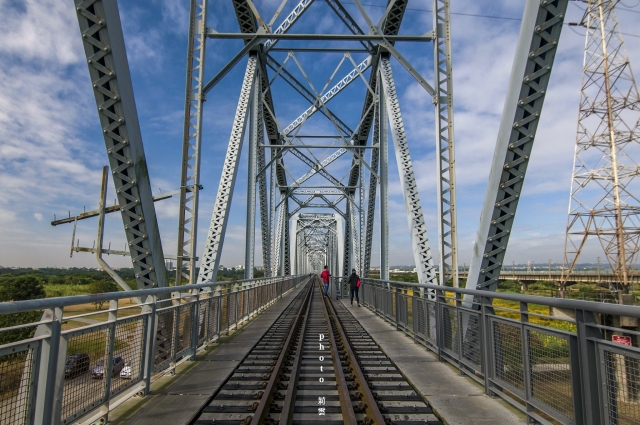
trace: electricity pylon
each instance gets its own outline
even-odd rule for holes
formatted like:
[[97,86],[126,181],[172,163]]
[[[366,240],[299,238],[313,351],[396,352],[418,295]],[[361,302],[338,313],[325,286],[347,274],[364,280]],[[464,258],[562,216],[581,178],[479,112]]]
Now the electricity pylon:
[[637,196],[640,181],[636,180],[640,169],[634,158],[640,158],[640,98],[614,10],[617,0],[589,0],[580,25],[586,28],[586,38],[582,85],[568,221],[566,233],[564,267],[562,283],[563,288],[575,266],[589,236],[596,236],[624,292],[628,292],[629,274],[638,252],[640,237],[640,202]]

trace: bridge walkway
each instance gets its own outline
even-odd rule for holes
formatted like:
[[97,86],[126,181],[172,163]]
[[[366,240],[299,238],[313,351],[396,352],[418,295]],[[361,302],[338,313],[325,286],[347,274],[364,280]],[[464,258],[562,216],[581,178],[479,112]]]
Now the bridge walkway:
[[[109,414],[109,423],[133,425],[173,425],[188,424],[207,403],[210,397],[220,388],[251,349],[263,336],[289,304],[302,289],[301,285],[255,319],[219,342],[210,350],[197,356],[196,360],[179,367],[175,376],[165,376],[153,383],[150,394],[141,399],[135,397],[124,403]],[[434,411],[444,423],[451,425],[520,424],[524,422],[524,415],[510,408],[504,401],[487,397],[481,387],[467,378],[460,376],[450,365],[438,361],[436,357],[364,307],[351,307],[344,303],[418,391],[431,405]]]

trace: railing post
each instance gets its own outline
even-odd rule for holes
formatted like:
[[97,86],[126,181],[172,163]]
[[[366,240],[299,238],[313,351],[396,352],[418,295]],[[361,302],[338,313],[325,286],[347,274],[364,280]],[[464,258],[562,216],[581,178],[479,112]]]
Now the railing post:
[[117,321],[118,300],[109,300],[108,320],[107,322],[109,325],[108,329],[109,331],[106,349],[106,358],[103,378],[105,387],[105,402],[101,407],[105,416],[108,415],[109,409],[109,405],[111,398],[111,385],[113,370],[113,354],[114,350]]
[[46,336],[41,343],[41,353],[38,368],[38,383],[35,398],[36,402],[34,420],[35,424],[58,425],[61,419],[64,378],[64,365],[66,349],[66,342],[61,339],[61,329],[63,308],[53,308],[45,311],[43,315],[43,320],[51,319],[49,323],[38,326],[34,337]]
[[493,370],[491,362],[491,332],[490,321],[487,316],[488,312],[487,303],[487,298],[483,297],[478,297],[481,304],[480,308],[481,314],[480,320],[482,332],[481,338],[482,350],[482,359],[481,364],[484,380],[485,394],[489,396],[493,397],[490,387],[491,379],[493,379]]
[[522,344],[521,349],[523,364],[523,379],[525,408],[527,417],[527,423],[535,423],[532,417],[529,416],[529,412],[534,412],[534,408],[529,402],[532,397],[532,365],[530,364],[529,353],[530,349],[527,334],[526,324],[529,320],[528,313],[528,304],[524,302],[519,302],[520,310],[520,319],[521,341]]
[[[396,330],[399,330],[400,326],[399,319],[399,304],[400,296],[399,296],[401,289],[396,285],[392,288],[394,289],[391,293],[392,298],[395,309],[395,314],[393,315],[395,318]],[[395,299],[394,301],[393,299],[394,297]],[[395,293],[395,297],[394,296]]]
[[195,298],[195,306],[193,310],[192,318],[192,322],[191,333],[192,333],[191,340],[191,345],[190,349],[191,353],[191,361],[195,361],[196,354],[199,341],[200,327],[200,291],[197,291]]
[[461,294],[455,291],[455,303],[456,325],[456,333],[457,355],[459,374],[461,376],[465,376],[462,369],[463,345],[463,338],[464,330],[468,328],[468,323],[463,327],[463,319],[461,310],[462,304]]
[[[600,385],[606,384],[595,378],[601,376],[605,379],[607,378],[598,373],[598,369],[605,369],[598,364],[596,343],[593,339],[603,339],[600,331],[593,326],[597,324],[594,314],[589,311],[576,309],[576,318],[579,355],[579,363],[575,364],[576,359],[572,355],[570,367],[572,371],[580,371],[581,385],[578,385],[578,392],[574,386],[574,409],[576,417],[576,423],[583,423],[589,425],[604,423],[604,404],[610,401],[605,399],[606,395],[601,389]],[[582,421],[577,420],[582,416]],[[614,391],[613,397],[617,396]],[[574,378],[572,373],[572,382]]]
[[142,313],[149,313],[146,317],[146,335],[145,342],[143,345],[143,367],[142,371],[143,375],[142,379],[145,382],[144,395],[149,394],[155,359],[155,347],[157,324],[157,296],[151,295],[146,297],[145,304],[142,309]]
[[436,322],[435,326],[436,332],[437,352],[439,361],[443,361],[442,354],[442,348],[444,344],[444,335],[443,312],[442,301],[445,295],[443,289],[436,289],[436,302],[435,306],[436,318]]

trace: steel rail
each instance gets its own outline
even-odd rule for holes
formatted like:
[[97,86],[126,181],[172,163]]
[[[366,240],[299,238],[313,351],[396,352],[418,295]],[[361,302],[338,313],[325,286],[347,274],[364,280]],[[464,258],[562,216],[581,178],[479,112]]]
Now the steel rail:
[[[346,382],[337,346],[337,341],[331,326],[330,315],[328,308],[326,304],[329,300],[330,297],[323,297],[323,312],[327,325],[329,336],[329,340],[331,344],[332,357],[334,366],[334,371],[336,374],[336,382],[338,382],[340,403],[343,410],[343,421],[348,425],[357,425],[357,420],[350,396],[349,389]],[[345,410],[347,414],[345,418]]]
[[[291,368],[291,372],[281,414],[279,423],[284,425],[290,423],[290,417],[293,413],[296,398],[297,386],[300,374],[300,367],[302,360],[302,351],[304,347],[304,338],[311,310],[311,303],[309,300],[301,328],[299,332],[298,344],[296,349],[294,362]],[[312,283],[310,293],[313,294],[315,283]],[[283,352],[288,353],[288,347],[283,347]]]
[[292,321],[289,334],[283,345],[266,387],[264,391],[250,423],[252,425],[257,425],[263,423],[265,418],[262,417],[269,413],[269,405],[273,398],[273,391],[276,386],[276,382],[279,376],[293,338],[295,331],[299,324],[304,310],[304,324],[309,316],[311,295],[313,292],[313,285],[310,286],[304,300],[301,304],[300,309]]
[[366,402],[364,407],[366,413],[370,414],[370,419],[373,419],[373,423],[377,425],[386,424],[385,420],[381,412],[369,386],[355,354],[352,349],[349,341],[338,317],[337,312],[331,301],[327,297],[326,301],[331,309],[336,327],[338,331],[348,358],[355,375],[356,382],[358,382]]

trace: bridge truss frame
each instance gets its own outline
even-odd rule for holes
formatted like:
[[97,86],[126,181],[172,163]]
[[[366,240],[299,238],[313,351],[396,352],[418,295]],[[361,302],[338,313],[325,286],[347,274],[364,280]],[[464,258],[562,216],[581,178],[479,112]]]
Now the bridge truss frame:
[[[380,185],[381,234],[380,242],[382,278],[388,278],[388,222],[387,130],[391,129],[396,150],[401,157],[398,161],[415,260],[420,270],[421,283],[438,283],[408,149],[389,61],[392,55],[427,91],[436,106],[437,149],[440,153],[439,189],[441,224],[439,243],[441,252],[445,252],[440,269],[446,271],[440,279],[457,279],[455,216],[455,190],[453,136],[451,56],[449,20],[449,0],[434,0],[434,24],[439,30],[428,32],[423,36],[397,36],[407,5],[407,0],[390,1],[379,23],[375,25],[360,2],[356,1],[357,8],[368,27],[366,33],[339,0],[325,2],[346,26],[351,34],[289,34],[289,30],[304,13],[312,13],[312,1],[301,0],[275,30],[271,29],[283,7],[267,22],[252,1],[232,0],[241,33],[218,33],[214,29],[192,26],[195,40],[199,31],[204,31],[208,38],[244,38],[245,47],[210,80],[197,79],[202,98],[245,56],[256,59],[255,71],[247,69],[224,168],[220,186],[198,277],[198,283],[216,279],[238,162],[234,152],[241,149],[244,125],[250,122],[249,174],[248,178],[245,262],[246,278],[252,278],[255,247],[253,230],[256,220],[256,205],[260,205],[260,226],[266,275],[289,274],[294,269],[312,267],[289,250],[299,243],[293,219],[300,211],[330,209],[335,216],[344,219],[341,254],[332,239],[331,249],[337,251],[324,254],[327,260],[338,257],[342,274],[347,276],[353,267],[364,276],[369,274],[377,191]],[[351,62],[354,68],[330,88],[316,90],[296,56],[297,50],[310,52],[314,49],[290,49],[282,64],[275,58],[274,52],[288,49],[275,47],[280,40],[356,40],[370,55],[357,65],[349,52],[355,49],[344,46],[342,62]],[[436,89],[423,79],[395,47],[397,40],[434,41]],[[273,79],[281,78],[312,105],[286,127],[278,122],[271,91]],[[321,161],[313,150],[329,146],[305,144],[299,132],[304,123],[318,111],[331,121],[338,134],[333,141],[339,147]],[[358,79],[365,82],[366,92],[360,121],[355,129],[351,128],[326,104]],[[327,168],[343,156],[352,157],[349,174],[341,180]],[[285,163],[285,155],[291,155],[309,167],[309,172],[296,179]],[[295,63],[306,81],[301,81],[285,68],[286,62]],[[316,174],[328,182],[326,187],[303,185]],[[369,174],[369,192],[367,196],[365,180],[367,170]],[[193,213],[181,204],[181,215]],[[252,94],[248,94],[252,80],[256,82]],[[302,247],[303,254],[313,252],[309,247]],[[274,77],[267,76],[267,68],[276,73]],[[191,127],[201,125],[201,121],[190,122]],[[273,243],[274,250],[263,249]],[[333,227],[343,220],[331,221]],[[197,42],[189,45],[195,50]],[[369,70],[368,80],[363,74]],[[288,184],[288,174],[293,182]]]
[[[440,266],[440,281],[457,282],[457,259],[452,79],[449,0],[434,0],[434,30],[422,36],[398,35],[408,1],[390,1],[378,25],[374,24],[359,0],[354,3],[368,27],[366,34],[339,0],[326,1],[352,34],[292,34],[287,31],[313,7],[313,0],[301,0],[274,31],[270,30],[282,10],[281,6],[268,25],[250,0],[232,0],[240,33],[220,33],[206,26],[207,0],[191,0],[191,6],[180,199],[178,265],[189,263],[179,282],[191,282],[195,276],[200,150],[203,102],[208,92],[246,56],[247,65],[197,282],[216,281],[246,126],[250,124],[249,175],[245,266],[247,279],[252,276],[256,242],[253,230],[259,205],[262,248],[275,242],[275,250],[262,249],[266,275],[290,275],[292,267],[290,224],[293,215],[304,209],[330,209],[344,218],[342,275],[348,275],[351,268],[366,276],[370,267],[377,184],[380,188],[380,239],[381,279],[388,279],[388,180],[387,131],[392,133],[416,266],[420,283],[438,284],[390,63],[391,56],[432,96],[435,106],[438,176],[438,211]],[[467,286],[494,290],[504,258],[562,26],[567,0],[528,0],[493,163]],[[110,159],[139,288],[166,284],[162,251],[144,157],[117,7],[104,5],[101,0],[76,0],[78,16]],[[343,60],[352,62],[354,68],[332,87],[316,91],[294,52],[314,49],[274,47],[282,40],[341,40],[358,42],[369,55],[357,65],[345,46]],[[319,111],[333,123],[342,146],[322,161],[311,151],[319,146],[305,145],[299,132],[307,118]],[[288,126],[279,124],[274,106],[272,83],[279,76],[312,104]],[[356,80],[365,80],[366,88],[361,119],[353,130],[326,104]],[[211,79],[205,83],[204,66],[207,38],[244,39],[244,47]],[[395,47],[397,41],[434,41],[434,89]],[[344,155],[352,156],[349,175],[339,180],[327,168]],[[296,180],[284,160],[288,153],[309,166],[309,171]],[[286,62],[295,63],[308,84],[301,82],[285,69]],[[303,184],[317,174],[327,180],[328,186],[309,186]],[[281,50],[289,51],[284,62],[280,64],[271,53]],[[364,179],[369,170],[369,193],[367,198]],[[298,196],[306,192],[310,196],[302,201]],[[276,73],[270,80],[267,68]],[[291,212],[291,202],[298,206]],[[370,69],[368,80],[363,74]]]

